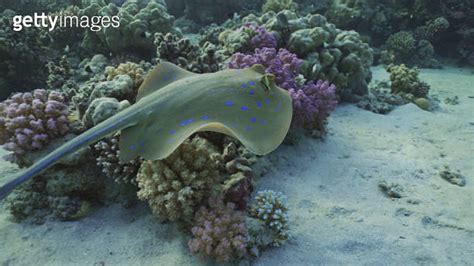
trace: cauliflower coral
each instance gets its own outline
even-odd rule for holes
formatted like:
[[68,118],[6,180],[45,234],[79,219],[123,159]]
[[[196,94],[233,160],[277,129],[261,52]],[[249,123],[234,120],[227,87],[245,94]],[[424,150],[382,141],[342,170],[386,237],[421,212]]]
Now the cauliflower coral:
[[247,229],[245,225],[245,216],[240,212],[234,210],[234,205],[231,203],[224,205],[221,200],[213,199],[209,202],[209,208],[203,207],[195,214],[195,225],[192,230],[193,239],[189,240],[188,245],[190,249],[193,253],[198,253],[203,256],[211,257],[219,261],[228,261],[241,258],[246,254],[248,235]]
[[39,150],[49,143],[50,140],[66,134],[69,129],[68,110],[66,100],[59,92],[38,89],[31,92],[15,94],[0,104],[0,144],[4,144],[4,149],[13,152],[15,156],[24,154],[27,151]]
[[219,184],[219,161],[220,155],[215,151],[215,147],[208,141],[202,138],[196,136],[191,140],[186,141],[166,159],[155,161],[145,161],[141,166],[136,180],[139,188],[138,195],[139,199],[147,201],[154,215],[172,220],[178,220],[192,217],[195,209],[204,200],[208,197],[214,184]]

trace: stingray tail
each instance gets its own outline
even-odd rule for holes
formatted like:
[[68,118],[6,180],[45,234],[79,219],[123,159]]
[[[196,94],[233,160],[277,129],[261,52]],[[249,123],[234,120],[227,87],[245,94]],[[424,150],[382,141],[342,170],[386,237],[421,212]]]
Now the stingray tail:
[[77,137],[69,141],[25,170],[22,174],[9,182],[0,188],[0,200],[4,199],[10,192],[33,177],[40,174],[59,161],[63,157],[72,153],[85,146],[93,143],[114,132],[122,129],[128,126],[130,120],[122,117],[116,117],[119,119],[110,118],[110,119],[103,122],[83,133]]

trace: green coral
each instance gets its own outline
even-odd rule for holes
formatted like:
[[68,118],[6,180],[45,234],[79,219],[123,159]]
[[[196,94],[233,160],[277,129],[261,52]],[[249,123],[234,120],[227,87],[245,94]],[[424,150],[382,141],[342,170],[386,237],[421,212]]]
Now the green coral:
[[269,11],[278,12],[284,10],[289,10],[296,11],[298,7],[298,5],[291,0],[266,0],[262,7],[262,11],[265,13],[266,12],[271,12]]
[[190,140],[186,141],[174,152],[166,159],[155,161],[145,161],[140,168],[137,178],[137,183],[139,188],[138,197],[142,200],[146,200],[155,216],[175,220],[189,219],[194,213],[195,208],[201,204],[203,200],[207,199],[214,185],[220,182],[219,170],[220,164],[220,155],[212,144],[203,138],[197,136]]
[[[49,217],[54,217],[61,220],[73,220],[84,216],[85,211],[91,202],[99,202],[104,196],[104,190],[105,184],[103,179],[96,177],[100,175],[100,171],[94,164],[94,159],[89,148],[84,148],[74,154],[68,156],[56,165],[43,174],[34,178],[14,191],[7,199],[6,207],[16,221],[28,220],[38,224],[42,223]],[[68,136],[65,140],[55,140],[44,150],[28,153],[22,162],[28,165],[47,154],[68,140],[72,136]],[[89,167],[76,167],[79,165],[86,165]]]
[[103,0],[91,0],[89,5],[80,11],[80,15],[93,16],[117,16],[121,19],[119,28],[111,27],[103,28],[98,31],[87,31],[81,44],[86,48],[94,49],[96,51],[101,48],[105,52],[111,52],[118,53],[134,51],[145,56],[151,56],[153,53],[153,34],[157,32],[167,32],[174,31],[173,25],[174,21],[174,17],[168,14],[165,3],[158,0],[151,0],[146,3],[128,0],[123,5],[119,7],[112,3],[107,5]]
[[428,84],[420,80],[418,76],[420,71],[416,68],[410,68],[403,64],[400,65],[389,65],[387,70],[390,74],[391,86],[392,93],[398,94],[400,93],[413,95],[416,98],[427,98],[430,88]]
[[399,64],[404,63],[413,66],[415,65],[425,67],[438,67],[439,65],[438,61],[434,57],[435,52],[433,46],[429,40],[416,38],[414,33],[406,31],[400,31],[390,36],[384,46],[381,56],[382,63],[389,64]]
[[[373,51],[357,32],[338,29],[334,24],[328,22],[324,16],[317,14],[310,14],[303,16],[289,10],[285,10],[278,13],[268,12],[259,17],[251,14],[242,19],[242,23],[252,23],[256,25],[263,25],[265,29],[276,37],[279,47],[284,48],[298,55],[304,62],[301,68],[302,73],[307,80],[314,80],[323,79],[335,84],[337,88],[337,93],[343,100],[348,101],[356,100],[367,93],[371,75],[370,67],[373,61]],[[237,33],[234,38],[220,38],[224,47],[242,46]],[[233,36],[227,30],[226,36]],[[247,38],[243,33],[243,38]]]
[[285,196],[281,192],[277,192],[270,190],[265,190],[263,191],[259,191],[255,197],[254,202],[250,208],[250,213],[252,217],[256,218],[260,221],[273,232],[272,241],[272,245],[277,246],[284,244],[289,239],[289,226],[288,209]]

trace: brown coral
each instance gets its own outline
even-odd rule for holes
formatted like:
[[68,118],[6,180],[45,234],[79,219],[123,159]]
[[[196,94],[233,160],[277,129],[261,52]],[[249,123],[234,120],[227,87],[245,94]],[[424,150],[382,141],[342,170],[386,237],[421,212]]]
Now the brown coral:
[[176,220],[190,218],[193,214],[195,209],[202,201],[208,197],[214,185],[220,183],[219,172],[220,156],[213,145],[205,139],[196,136],[195,138],[186,141],[174,152],[167,158],[163,160],[153,161],[145,161],[142,165],[137,176],[137,182],[140,189],[138,193],[138,197],[143,200],[147,200],[151,208],[154,215],[172,220]]

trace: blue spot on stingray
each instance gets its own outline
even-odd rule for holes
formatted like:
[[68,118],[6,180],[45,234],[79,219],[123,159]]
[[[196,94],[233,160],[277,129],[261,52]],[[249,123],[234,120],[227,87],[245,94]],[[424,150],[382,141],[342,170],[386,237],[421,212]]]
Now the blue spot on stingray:
[[173,80],[176,81],[177,79],[177,77],[175,76],[173,76]]
[[183,120],[185,121],[180,122],[180,126],[184,126],[193,122],[194,121],[191,117],[191,119]]
[[211,118],[207,115],[205,115],[200,118],[203,120],[208,120]]
[[262,108],[263,106],[262,102],[258,101],[257,100],[256,104],[258,108]]
[[247,111],[248,109],[248,107],[246,106],[241,106],[240,110],[241,109],[243,111]]
[[144,149],[140,149],[139,152],[140,153],[144,153]]
[[250,81],[247,83],[251,86],[255,85],[255,82],[254,81]]
[[169,78],[166,74],[163,78],[164,81],[168,81]]
[[250,90],[252,91],[249,91],[249,95],[254,95],[255,94],[254,90]]
[[240,86],[245,89],[246,87],[247,89],[247,84],[241,84]]
[[274,110],[275,112],[279,112],[281,109],[281,101],[276,108]]
[[233,105],[233,102],[229,100],[230,101],[226,101],[225,104],[225,105],[230,107],[231,106]]
[[131,150],[132,150],[136,149],[136,145],[132,144],[134,145],[130,145],[129,148]]
[[266,98],[265,101],[266,104],[270,104],[270,99]]
[[262,119],[260,122],[261,125],[264,125],[268,122],[264,119]]
[[140,147],[144,147],[145,143],[144,141],[140,142],[139,145]]
[[245,129],[247,131],[251,131],[253,129],[252,126],[246,126]]
[[176,134],[176,130],[171,130],[170,129],[169,134],[173,135]]
[[255,117],[253,117],[249,120],[253,123],[257,122],[257,118]]

